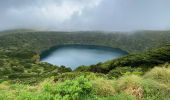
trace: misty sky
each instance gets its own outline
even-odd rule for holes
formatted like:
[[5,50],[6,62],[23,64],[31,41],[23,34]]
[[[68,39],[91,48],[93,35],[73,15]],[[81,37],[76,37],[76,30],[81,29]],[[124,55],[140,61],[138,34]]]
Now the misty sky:
[[0,0],[0,30],[12,29],[19,28],[40,29],[47,30],[73,31],[83,31],[87,30],[104,31],[120,31],[143,30],[151,30],[170,29],[170,0]]

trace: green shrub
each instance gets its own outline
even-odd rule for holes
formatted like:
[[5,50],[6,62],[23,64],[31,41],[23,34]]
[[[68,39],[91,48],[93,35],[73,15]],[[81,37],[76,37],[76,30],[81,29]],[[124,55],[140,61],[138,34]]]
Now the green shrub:
[[83,65],[78,67],[74,70],[77,71],[84,72],[88,72],[89,71],[89,67],[87,66],[86,66]]
[[13,71],[22,73],[23,71],[24,73],[24,67],[22,66],[13,66],[12,69]]
[[118,79],[115,83],[115,87],[117,92],[124,92],[130,95],[136,96],[138,98],[142,98],[143,96],[143,89],[141,85],[140,84],[140,83],[143,79],[140,77],[135,75],[131,75],[129,76],[124,76]]
[[34,94],[30,92],[27,92],[23,91],[25,92],[20,92],[19,96],[16,97],[16,100],[34,100],[35,98]]
[[107,76],[103,74],[98,73],[86,72],[66,72],[68,73],[63,73],[55,77],[54,81],[58,81],[71,80],[76,79],[78,77],[83,76],[88,79],[93,80],[97,78],[98,77],[105,77],[106,79]]
[[162,67],[163,68],[159,67],[156,67],[154,68],[150,71],[144,75],[144,78],[147,78],[155,80],[162,83],[170,83],[170,68],[166,68]]
[[140,85],[143,87],[143,98],[146,100],[169,100],[170,98],[170,87],[169,89],[166,85],[160,84],[157,82],[153,80],[149,79],[144,79],[146,80],[141,81]]
[[82,99],[86,96],[92,96],[94,94],[93,91],[92,84],[88,79],[83,76],[79,76],[81,77],[78,77],[73,80],[66,80],[63,82],[55,83],[48,81],[48,82],[46,81],[40,85],[40,86],[44,87],[40,90],[42,90],[38,96],[39,98],[40,96],[41,100],[55,100],[53,99],[58,100],[77,100]]
[[82,96],[87,95],[91,95],[92,93],[92,84],[89,82],[90,81],[82,76],[80,77],[79,77],[75,80],[67,80],[63,83],[61,83],[57,84],[55,90],[56,88],[55,93],[57,94],[64,98],[66,98],[66,97],[74,100],[77,99],[78,99]]
[[25,78],[29,78],[35,75],[27,73],[21,73],[23,74],[19,73],[12,73],[14,74],[10,74],[8,77],[9,79],[13,79],[16,80],[14,79]]
[[70,68],[68,68],[62,65],[62,67],[61,65],[58,69],[58,71],[62,73],[67,72],[71,72],[73,70]]
[[142,75],[143,73],[142,68],[138,68],[126,67],[116,67],[116,68],[112,70],[108,73],[108,77],[111,79],[112,78],[116,78],[120,77],[124,75],[128,75],[132,74],[137,75]]
[[127,93],[118,93],[113,96],[105,97],[97,99],[99,100],[137,100],[134,96],[126,94]]
[[97,79],[93,81],[92,80],[93,85],[93,89],[94,89],[96,95],[101,96],[111,96],[115,95],[116,92],[114,86],[113,88],[114,81],[112,80],[101,79]]
[[117,92],[125,92],[125,93],[130,95],[137,96],[135,97],[139,99],[150,100],[168,100],[170,97],[170,87],[168,85],[164,84],[160,84],[159,81],[155,81],[151,79],[148,78],[148,79],[133,75],[129,75],[131,76],[124,76],[119,79],[115,82],[115,87]]

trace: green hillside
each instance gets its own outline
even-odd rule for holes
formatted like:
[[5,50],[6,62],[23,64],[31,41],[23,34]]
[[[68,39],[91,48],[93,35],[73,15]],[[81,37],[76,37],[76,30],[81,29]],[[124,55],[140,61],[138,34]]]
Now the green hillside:
[[145,74],[141,76],[132,74],[128,74],[121,77],[117,79],[110,79],[105,75],[100,75],[93,73],[76,73],[74,72],[70,73],[66,73],[59,76],[57,81],[52,78],[48,78],[45,80],[41,82],[36,85],[28,85],[16,83],[11,83],[6,81],[1,83],[0,84],[0,98],[3,98],[3,100],[9,100],[13,99],[20,100],[70,100],[169,100],[170,98],[170,80],[170,65],[166,63],[166,65],[159,66],[154,68]]
[[[169,100],[170,98],[170,31],[140,31],[132,33],[119,33],[89,32],[54,32],[27,31],[10,31],[0,32],[3,33],[0,37],[0,100],[69,100]],[[48,63],[40,62],[40,56],[42,52],[56,46],[64,45],[67,44],[78,44],[95,45],[106,46],[115,48],[119,48],[130,53],[126,56],[120,57],[120,58],[97,64],[89,66],[79,66],[76,70],[72,71],[68,66],[55,66]]]
[[[108,73],[113,71],[115,74],[114,69],[117,69],[122,70],[122,71],[127,69],[132,70],[137,69],[143,71],[149,70],[150,69],[157,65],[163,64],[170,61],[170,47],[168,44],[167,46],[156,49],[150,50],[144,52],[136,53],[132,53],[126,56],[116,59],[108,61],[104,63],[99,63],[95,65],[87,66],[81,66],[76,69],[76,71],[89,71],[101,73]],[[118,76],[120,76],[119,74]]]
[[4,35],[0,37],[0,42],[1,48],[10,49],[14,49],[18,48],[19,49],[23,48],[33,50],[39,52],[49,49],[51,47],[59,45],[68,44],[79,44],[98,45],[107,46],[115,48],[119,48],[128,52],[135,52],[147,50],[153,48],[158,48],[170,43],[170,31],[140,31],[132,33],[121,33],[115,32],[111,33],[97,32],[54,32],[46,31],[48,32],[43,32],[39,31],[41,32],[17,32],[3,33]]

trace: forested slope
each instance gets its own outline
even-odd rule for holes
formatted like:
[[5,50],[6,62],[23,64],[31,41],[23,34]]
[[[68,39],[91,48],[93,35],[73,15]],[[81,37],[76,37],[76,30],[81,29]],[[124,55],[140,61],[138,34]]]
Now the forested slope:
[[114,59],[103,63],[99,63],[95,65],[87,66],[81,66],[76,69],[76,71],[88,71],[101,73],[105,73],[114,74],[113,76],[119,76],[123,75],[124,71],[126,74],[126,71],[134,72],[137,71],[141,72],[141,74],[142,74],[148,70],[149,70],[155,66],[169,62],[170,62],[170,45],[167,45],[167,46],[156,49],[150,50],[143,52],[137,53],[133,53],[123,57],[117,58],[119,59]]
[[[49,32],[27,31],[11,31],[1,32],[0,39],[0,99],[7,100],[53,100],[122,100],[170,100],[170,63],[170,31],[141,31],[129,34],[125,33],[114,33],[92,32]],[[119,48],[129,52],[129,55],[102,63],[97,64],[89,66],[81,66],[73,71],[71,69],[64,66],[56,66],[46,63],[40,62],[40,55],[43,51],[55,46],[62,45],[65,44],[77,44],[98,45],[107,46],[115,48]]]
[[5,35],[1,36],[0,37],[0,42],[1,48],[13,49],[20,48],[24,48],[40,52],[50,48],[51,47],[64,44],[79,44],[98,45],[109,46],[115,48],[119,48],[126,51],[131,52],[135,52],[142,51],[163,46],[170,43],[170,31],[144,31],[132,33],[115,33],[93,32],[50,32],[46,31],[48,32],[16,32],[8,34],[2,33]]

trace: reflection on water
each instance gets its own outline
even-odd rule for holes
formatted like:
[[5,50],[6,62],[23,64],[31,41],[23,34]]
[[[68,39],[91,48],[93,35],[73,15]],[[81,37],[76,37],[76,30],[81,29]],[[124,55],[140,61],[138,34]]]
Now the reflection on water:
[[68,66],[66,67],[71,67],[73,69],[81,65],[88,65],[95,64],[99,62],[102,62],[116,58],[121,56],[127,54],[127,53],[121,50],[117,49],[110,48],[106,47],[93,46],[77,45],[70,45],[68,46],[61,46],[56,48],[52,50],[47,51],[49,52],[44,53],[44,55],[41,59],[42,62],[47,62],[56,65],[60,66],[61,65]]

